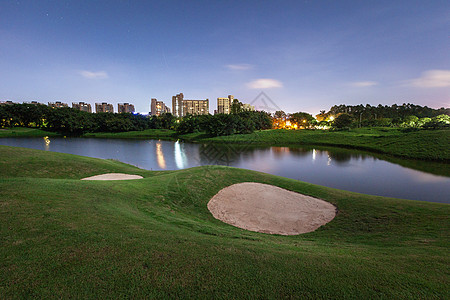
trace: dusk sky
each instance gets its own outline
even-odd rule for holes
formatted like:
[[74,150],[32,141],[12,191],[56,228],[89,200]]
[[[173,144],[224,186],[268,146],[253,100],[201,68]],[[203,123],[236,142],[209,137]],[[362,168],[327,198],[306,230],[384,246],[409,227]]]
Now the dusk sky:
[[450,0],[360,1],[331,0],[327,1],[164,1],[0,1],[0,100],[52,102],[59,100],[70,104],[77,101],[113,103],[115,111],[119,102],[134,103],[138,112],[149,112],[150,97],[162,100],[171,107],[171,96],[183,92],[186,99],[210,99],[210,113],[216,109],[216,98],[231,94],[245,103],[251,103],[263,90],[279,108],[287,112],[304,111],[315,114],[336,104],[400,104],[407,102],[437,108],[450,106]]

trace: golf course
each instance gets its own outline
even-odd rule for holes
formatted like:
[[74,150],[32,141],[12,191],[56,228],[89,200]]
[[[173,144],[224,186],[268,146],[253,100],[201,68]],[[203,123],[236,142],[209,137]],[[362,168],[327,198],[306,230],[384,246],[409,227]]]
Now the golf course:
[[[254,171],[221,166],[206,166],[174,171],[148,171],[116,161],[0,145],[0,298],[292,298],[450,299],[449,281],[450,205],[365,195],[325,187]],[[328,223],[309,233],[288,236],[255,232],[238,228],[216,219],[207,208],[208,202],[220,191],[229,186],[245,182],[262,183],[323,200],[336,207],[336,216]],[[107,173],[120,173],[143,176],[142,180],[92,181],[79,179]]]

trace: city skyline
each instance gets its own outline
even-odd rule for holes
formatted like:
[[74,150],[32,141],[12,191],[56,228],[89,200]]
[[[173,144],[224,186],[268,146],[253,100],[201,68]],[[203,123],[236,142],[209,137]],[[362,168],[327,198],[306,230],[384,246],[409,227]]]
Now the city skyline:
[[143,2],[137,1],[101,1],[85,4],[74,1],[5,1],[0,4],[0,68],[5,71],[0,74],[0,99],[19,102],[36,100],[40,102],[59,101],[65,102],[80,101],[118,103],[125,101],[132,102],[138,112],[149,112],[149,100],[154,97],[170,104],[170,96],[181,91],[193,99],[213,99],[208,111],[213,114],[216,98],[231,94],[245,103],[251,103],[262,91],[281,109],[287,112],[305,111],[314,115],[335,105],[412,103],[437,108],[450,106],[450,62],[448,29],[450,24],[448,1],[377,1],[372,3],[364,1],[285,1],[281,3],[266,1],[229,2],[225,3],[166,1]]

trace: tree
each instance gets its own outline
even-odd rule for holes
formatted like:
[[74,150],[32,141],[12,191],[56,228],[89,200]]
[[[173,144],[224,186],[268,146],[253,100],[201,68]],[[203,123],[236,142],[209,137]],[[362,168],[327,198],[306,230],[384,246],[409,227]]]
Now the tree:
[[339,129],[347,128],[351,126],[353,122],[354,119],[348,114],[341,114],[333,121],[332,126]]
[[237,114],[241,112],[242,110],[242,104],[238,99],[234,99],[230,110],[231,114]]
[[293,125],[297,125],[298,128],[309,128],[317,122],[314,121],[316,121],[314,117],[310,114],[305,112],[297,112],[290,115],[289,120]]

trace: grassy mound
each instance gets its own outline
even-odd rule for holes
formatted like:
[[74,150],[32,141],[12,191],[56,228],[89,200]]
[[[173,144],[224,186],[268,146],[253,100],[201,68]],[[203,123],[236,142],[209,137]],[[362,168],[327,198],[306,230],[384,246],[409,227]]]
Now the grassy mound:
[[[132,298],[175,297],[208,298],[282,298],[289,297],[324,298],[449,298],[449,225],[450,205],[370,196],[342,191],[257,172],[220,166],[195,168],[177,171],[157,172],[145,171],[119,162],[19,148],[0,146],[0,295],[6,298],[18,297],[63,298],[73,297],[106,298],[128,297]],[[249,232],[223,223],[213,218],[206,206],[209,199],[221,189],[231,184],[249,181],[270,184],[323,199],[336,205],[340,211],[333,221],[312,233],[288,237]],[[125,181],[81,181],[77,179],[107,172],[118,172],[143,175],[145,179]]]

